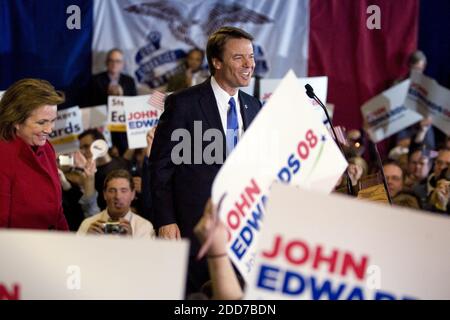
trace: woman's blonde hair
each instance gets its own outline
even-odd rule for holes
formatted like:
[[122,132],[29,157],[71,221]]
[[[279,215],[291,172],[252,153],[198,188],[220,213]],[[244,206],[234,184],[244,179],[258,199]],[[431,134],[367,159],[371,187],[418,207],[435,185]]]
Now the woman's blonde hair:
[[23,79],[16,82],[6,90],[0,101],[0,140],[4,140],[8,141],[15,138],[15,125],[24,123],[34,110],[44,105],[57,105],[63,103],[65,99],[64,93],[60,91],[56,91],[54,87],[47,81],[38,79]]

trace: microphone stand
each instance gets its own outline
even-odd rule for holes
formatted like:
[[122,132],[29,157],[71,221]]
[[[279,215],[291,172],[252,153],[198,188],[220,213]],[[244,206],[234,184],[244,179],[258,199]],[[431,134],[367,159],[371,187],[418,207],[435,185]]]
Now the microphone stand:
[[[325,113],[327,120],[331,127],[335,142],[336,142],[340,150],[344,157],[345,159],[346,157],[343,148],[337,137],[335,130],[330,118],[327,110],[325,106],[321,101],[316,95],[314,92],[313,87],[308,84],[305,85],[306,93],[310,99],[314,99],[321,107]],[[349,195],[353,195],[353,188],[352,183],[347,171],[346,169],[344,174],[345,174],[347,185],[347,191]]]
[[392,205],[392,201],[387,184],[387,180],[385,176],[383,167],[380,155],[378,151],[377,144],[371,141],[370,142],[373,146],[374,152],[375,150],[377,160],[377,164],[380,169],[382,176],[384,188],[385,188],[388,199],[390,205]]

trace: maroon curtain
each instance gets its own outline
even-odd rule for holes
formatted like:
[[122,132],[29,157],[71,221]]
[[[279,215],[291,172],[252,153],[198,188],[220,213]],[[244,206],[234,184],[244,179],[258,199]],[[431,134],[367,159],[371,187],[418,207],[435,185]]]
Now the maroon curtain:
[[[362,127],[362,121],[360,107],[363,103],[375,95],[388,88],[394,80],[404,77],[408,73],[407,66],[407,56],[416,49],[417,41],[419,2],[415,0],[398,1],[386,0],[310,0],[310,27],[309,60],[308,72],[309,76],[327,75],[329,80],[327,101],[335,104],[333,124],[342,125],[349,129]],[[370,15],[365,12],[370,5],[376,5],[380,7],[381,19],[381,29],[369,30],[366,26],[367,19]]]

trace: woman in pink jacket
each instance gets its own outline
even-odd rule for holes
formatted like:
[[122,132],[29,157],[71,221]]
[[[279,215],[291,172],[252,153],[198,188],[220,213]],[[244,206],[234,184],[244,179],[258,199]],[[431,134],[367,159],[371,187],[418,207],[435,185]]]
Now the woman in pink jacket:
[[13,84],[4,94],[0,101],[0,227],[9,228],[21,228],[53,230],[69,230],[62,208],[61,186],[58,177],[55,152],[51,144],[47,140],[53,128],[57,115],[57,105],[64,102],[64,93],[56,91],[48,81],[33,79],[23,79]]

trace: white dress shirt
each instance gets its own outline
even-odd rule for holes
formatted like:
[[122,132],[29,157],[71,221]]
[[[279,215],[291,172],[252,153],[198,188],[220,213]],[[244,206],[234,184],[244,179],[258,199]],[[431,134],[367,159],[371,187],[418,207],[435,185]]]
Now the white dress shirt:
[[[132,231],[132,238],[155,238],[155,232],[153,226],[151,222],[132,212],[128,211],[124,218],[126,220],[130,223]],[[103,221],[107,221],[111,220],[111,219],[107,212],[107,209],[106,209],[95,215],[84,220],[80,226],[77,232],[78,235],[86,235],[91,224],[99,220]]]
[[[211,84],[213,91],[218,107],[223,129],[225,134],[227,129],[227,114],[230,107],[229,105],[229,101],[231,97],[226,91],[221,88],[213,76],[211,78]],[[239,89],[233,97],[236,104],[236,109],[238,120],[238,124],[239,128],[238,133],[238,140],[242,136],[243,130],[243,122],[240,110],[240,103],[238,95]]]

